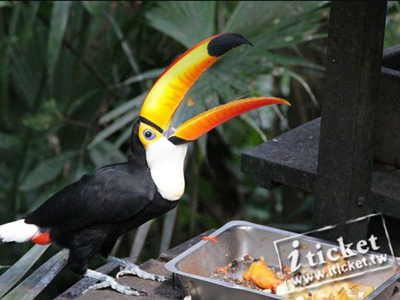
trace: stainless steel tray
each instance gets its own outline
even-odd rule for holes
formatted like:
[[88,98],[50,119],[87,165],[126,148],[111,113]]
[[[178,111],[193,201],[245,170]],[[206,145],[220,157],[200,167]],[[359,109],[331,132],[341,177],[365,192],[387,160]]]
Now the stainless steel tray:
[[[165,265],[167,269],[183,279],[188,283],[192,299],[216,299],[239,300],[247,299],[251,300],[260,299],[286,299],[276,295],[268,294],[225,281],[216,279],[210,277],[218,267],[226,265],[233,260],[248,254],[254,257],[264,256],[269,265],[278,266],[279,264],[274,248],[274,241],[290,236],[298,234],[244,221],[231,221],[217,230],[211,236],[218,237],[218,243],[201,241],[190,248],[173,259]],[[352,281],[374,286],[377,289],[366,299],[391,299],[391,297],[398,287],[394,287],[400,278],[400,274],[395,269],[391,268],[383,271],[375,272],[363,277],[351,279]],[[304,237],[305,243],[315,243],[319,240],[309,237]]]

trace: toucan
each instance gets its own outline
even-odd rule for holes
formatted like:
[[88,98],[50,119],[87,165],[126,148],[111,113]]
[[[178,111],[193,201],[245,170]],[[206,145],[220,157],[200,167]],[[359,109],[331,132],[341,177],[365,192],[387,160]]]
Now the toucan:
[[[67,186],[52,196],[38,208],[21,219],[0,226],[0,241],[5,242],[24,242],[31,241],[37,244],[53,243],[69,250],[68,266],[77,274],[96,279],[97,283],[88,289],[110,288],[127,295],[142,295],[143,292],[132,287],[122,285],[113,277],[88,269],[88,261],[95,255],[108,256],[118,237],[150,220],[166,213],[177,205],[185,190],[184,165],[189,144],[217,126],[240,114],[263,106],[275,104],[289,104],[286,100],[273,97],[258,97],[235,100],[208,110],[184,122],[176,128],[172,127],[171,120],[188,91],[203,73],[231,49],[250,42],[240,34],[232,33],[223,33],[206,38],[185,52],[170,64],[155,82],[145,98],[138,117],[134,122],[130,143],[130,154],[127,162],[109,165],[100,168],[90,175],[84,175],[80,180]],[[116,277],[128,274],[151,280],[164,281],[165,277],[147,272],[127,261],[116,258],[111,258],[119,263],[121,270]]]

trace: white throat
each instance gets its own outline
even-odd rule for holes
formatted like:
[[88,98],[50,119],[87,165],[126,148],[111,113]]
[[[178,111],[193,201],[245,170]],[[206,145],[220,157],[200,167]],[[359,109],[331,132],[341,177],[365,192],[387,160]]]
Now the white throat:
[[184,163],[187,151],[187,144],[179,145],[175,145],[163,136],[156,141],[147,146],[146,153],[146,158],[148,166],[150,169],[152,178],[157,187],[158,191],[164,199],[172,201],[179,200],[183,194],[185,189],[184,168]]

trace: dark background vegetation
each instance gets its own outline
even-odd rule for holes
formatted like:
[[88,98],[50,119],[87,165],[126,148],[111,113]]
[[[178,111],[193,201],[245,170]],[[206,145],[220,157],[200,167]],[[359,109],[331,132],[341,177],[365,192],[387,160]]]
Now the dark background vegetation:
[[[176,118],[176,124],[205,109],[236,98],[260,95],[284,96],[293,104],[292,108],[268,107],[245,115],[215,130],[192,146],[186,172],[187,188],[177,210],[121,238],[113,252],[120,256],[130,256],[140,261],[156,256],[162,251],[208,229],[219,226],[232,219],[242,219],[299,231],[310,228],[312,197],[301,192],[285,188],[279,188],[269,191],[258,187],[240,171],[240,153],[287,130],[318,116],[323,77],[324,40],[326,36],[329,7],[328,2],[242,2],[238,1],[176,2],[128,2],[66,1],[60,2],[0,1],[0,223],[20,218],[39,205],[55,192],[98,167],[111,163],[125,161],[131,124],[149,87],[165,66],[188,47],[206,37],[219,32],[239,32],[255,45],[233,50],[204,75],[187,97]],[[399,35],[399,4],[392,1],[389,10],[385,47],[395,44]],[[11,265],[32,246],[19,244],[0,246],[0,265]],[[71,284],[70,273],[62,277],[49,293],[56,294]]]

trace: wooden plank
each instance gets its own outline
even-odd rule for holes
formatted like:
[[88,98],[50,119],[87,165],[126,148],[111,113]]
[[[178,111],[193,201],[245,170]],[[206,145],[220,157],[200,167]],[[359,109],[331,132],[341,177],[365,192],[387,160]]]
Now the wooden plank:
[[[294,187],[309,191],[313,189],[309,184],[315,180],[318,163],[317,159],[319,148],[318,142],[320,134],[320,117],[285,133],[280,136],[242,153],[242,170],[250,175],[258,184],[267,188],[273,188],[278,182]],[[400,167],[400,141],[399,137],[400,127],[400,71],[384,66],[381,70],[381,86],[382,96],[378,97],[379,101],[376,110],[376,117],[373,142],[376,162],[384,164],[390,164],[398,168]],[[393,47],[398,49],[398,68],[400,69],[400,47]],[[390,50],[388,56],[393,57],[394,48]],[[396,67],[395,62],[392,58],[390,67]],[[286,172],[288,168],[293,168],[293,171]],[[304,160],[298,159],[304,156]]]
[[[388,67],[382,67],[381,92],[377,102],[375,127],[374,130],[374,144],[375,160],[384,163],[393,165],[400,168],[400,140],[399,136],[400,128],[400,70],[400,47],[394,47],[397,49],[392,49],[386,57],[391,57],[390,64],[387,61]],[[396,55],[392,53],[396,51]]]
[[[256,179],[259,184],[267,188],[273,185],[281,184],[297,188],[309,192],[314,192],[314,188],[316,184],[318,157],[320,125],[320,118],[317,118],[285,133],[271,141],[262,144],[242,154],[242,170]],[[396,217],[400,216],[400,170],[392,166],[383,165],[376,163],[372,175],[371,193],[372,197],[368,198],[366,204],[369,208],[383,213],[387,215]]]
[[[386,9],[386,1],[340,1],[332,3],[329,28],[328,48],[326,64],[327,69],[325,95],[322,105],[322,116],[319,152],[318,175],[316,185],[315,223],[319,225],[332,224],[365,214],[369,211],[365,203],[369,195],[373,163],[372,133],[374,125],[374,104],[378,96]],[[367,231],[366,227],[353,230],[347,234],[348,239],[352,235],[364,235]]]
[[[74,299],[82,295],[83,291],[84,291],[90,286],[96,283],[95,279],[85,277],[80,280],[74,284],[69,288],[57,297],[56,296],[55,300],[61,300]],[[116,263],[112,262],[104,265],[98,268],[97,271],[102,272],[100,273],[108,274],[117,269],[118,265]]]
[[312,191],[317,172],[318,156],[318,147],[320,122],[320,118],[317,118],[285,133],[271,140],[243,153],[241,159],[241,169],[260,185],[267,188],[270,188],[278,183],[308,191]]
[[185,295],[183,290],[174,287],[172,276],[164,267],[164,263],[157,260],[151,259],[140,266],[145,270],[171,278],[165,282],[159,282],[141,279],[135,276],[126,276],[118,279],[118,282],[125,285],[130,286],[147,293],[147,296],[134,296],[136,297],[121,295],[109,289],[90,291],[77,298],[83,300],[98,299],[121,300],[135,299],[136,300],[152,299],[157,300],[174,300],[183,299]]
[[200,241],[201,241],[201,237],[209,235],[213,232],[215,231],[215,229],[211,229],[207,231],[180,244],[162,253],[161,254],[159,258],[160,261],[168,262],[170,260],[174,258],[178,255],[194,245]]
[[372,185],[371,190],[373,197],[369,198],[366,204],[371,208],[379,212],[382,212],[387,215],[399,218],[400,214],[400,170],[394,169],[389,168],[389,169],[378,170],[373,172],[372,179]]
[[397,70],[400,70],[400,45],[394,45],[396,46],[389,47],[384,49],[382,65],[386,68]]
[[[129,276],[120,280],[122,283],[136,288],[148,292],[149,296],[143,297],[133,297],[136,299],[149,299],[145,297],[151,297],[151,299],[157,299],[161,300],[168,299],[182,299],[185,292],[182,282],[178,282],[176,278],[172,278],[166,282],[162,283],[139,279],[133,276]],[[80,299],[132,299],[132,297],[125,296],[109,290],[92,291],[84,295],[81,293],[96,282],[96,280],[89,278],[83,278],[61,294],[54,300],[59,300],[74,299],[80,297]],[[172,276],[164,267],[164,263],[170,260],[190,247],[200,241],[202,236],[211,234],[215,229],[212,229],[168,250],[161,254],[158,260],[150,260],[141,265],[142,269],[146,270],[170,277]],[[109,262],[96,270],[102,273],[107,274],[111,273],[117,269],[118,265],[113,262]]]

